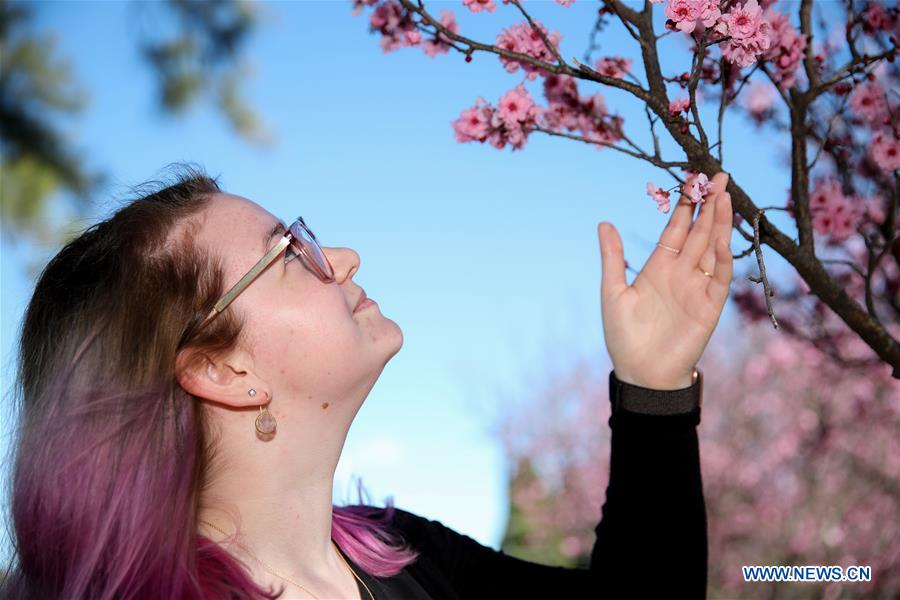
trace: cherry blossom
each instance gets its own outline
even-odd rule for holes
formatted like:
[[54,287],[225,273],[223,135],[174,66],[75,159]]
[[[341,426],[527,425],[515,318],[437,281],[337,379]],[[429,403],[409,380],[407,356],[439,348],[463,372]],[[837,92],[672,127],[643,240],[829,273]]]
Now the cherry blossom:
[[686,182],[686,194],[691,201],[696,203],[705,201],[704,197],[708,192],[712,184],[707,175],[701,172],[691,175]]
[[493,0],[463,0],[463,4],[473,12],[478,13],[482,11],[492,12],[496,9],[496,5]]
[[741,67],[746,67],[752,65],[758,57],[767,51],[771,44],[770,32],[772,27],[769,22],[762,18],[762,12],[758,5],[757,0],[750,0],[743,5],[735,4],[723,17],[730,39],[723,43],[722,52],[728,60]]
[[900,168],[900,140],[896,137],[891,130],[883,129],[875,132],[872,137],[871,153],[873,159],[887,175]]
[[807,43],[807,34],[800,34],[790,23],[787,15],[771,8],[764,13],[764,18],[770,25],[772,41],[769,50],[765,53],[764,57],[776,66],[775,79],[783,89],[789,89],[795,86],[797,69],[802,59]]
[[[496,40],[496,45],[502,49],[527,55],[545,62],[553,62],[554,56],[544,43],[541,35],[526,22],[522,22],[501,31]],[[536,78],[542,70],[528,63],[522,63],[517,60],[499,56],[500,61],[508,72],[513,73],[520,67],[524,70],[528,79],[532,80]],[[553,47],[557,49],[562,36],[557,32],[547,33],[547,28],[535,20],[535,24],[547,37]]]
[[829,243],[842,242],[855,233],[865,213],[865,207],[862,201],[856,198],[848,198],[842,191],[840,182],[831,178],[824,178],[817,181],[810,195],[809,204],[813,227],[818,234],[829,236]]
[[761,82],[753,82],[748,85],[743,100],[743,102],[748,111],[755,120],[759,123],[763,121],[772,109],[774,102],[777,97],[777,93],[770,84]]
[[[621,138],[621,117],[609,114],[603,96],[598,93],[585,98],[580,96],[575,78],[550,74],[544,78],[544,95],[548,102],[547,106],[539,111],[538,121],[546,128],[559,131],[579,131],[586,140],[594,142],[613,143]],[[597,144],[597,150],[603,149],[603,145]]]
[[528,136],[534,128],[538,111],[533,99],[525,87],[521,84],[502,96],[496,109],[480,97],[476,100],[476,104],[462,112],[459,118],[453,122],[456,140],[460,142],[488,142],[497,149],[502,149],[508,144],[514,149],[522,149],[527,141]]
[[[422,45],[424,51],[428,56],[433,58],[438,54],[444,54],[448,52],[450,48],[446,38],[439,32],[435,38],[425,40]],[[451,11],[445,10],[441,10],[441,14],[440,21],[443,26],[453,33],[458,33],[458,25],[455,19],[455,14]]]
[[646,187],[648,195],[657,203],[659,212],[668,213],[670,206],[670,198],[669,200],[670,193],[657,186],[651,182],[647,182]]
[[891,23],[891,19],[884,7],[880,3],[874,2],[869,5],[868,9],[863,12],[863,16],[868,26],[876,30],[884,30],[888,29]]
[[666,10],[666,16],[675,23],[676,28],[687,33],[691,33],[697,28],[702,29],[713,25],[721,15],[717,0],[669,0]]
[[670,101],[669,108],[668,108],[670,115],[674,116],[678,116],[682,112],[687,112],[690,108],[690,99],[686,97],[681,99]]
[[617,56],[602,58],[595,62],[594,70],[602,75],[615,78],[622,78],[630,71],[632,60]]
[[529,92],[521,84],[500,98],[498,105],[498,113],[508,127],[512,127],[530,120],[533,121],[535,114],[535,103]]
[[888,111],[888,107],[885,97],[884,88],[876,81],[858,84],[850,97],[850,105],[855,114],[863,120],[871,124],[880,125]]

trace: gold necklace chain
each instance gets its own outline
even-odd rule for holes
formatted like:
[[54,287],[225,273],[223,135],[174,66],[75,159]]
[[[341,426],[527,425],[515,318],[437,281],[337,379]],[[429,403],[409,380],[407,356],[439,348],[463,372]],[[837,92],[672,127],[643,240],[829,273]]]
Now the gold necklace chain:
[[[255,560],[269,573],[279,578],[292,584],[312,596],[317,600],[321,600],[317,596],[289,577],[280,574],[271,567],[256,556],[256,555],[243,545],[235,540],[235,544],[250,555]],[[363,585],[370,596],[371,600],[375,600],[371,591],[364,581],[358,576],[343,556],[332,539],[332,544],[341,560],[354,577]],[[228,537],[227,533],[215,525],[205,520],[199,520],[206,525]]]

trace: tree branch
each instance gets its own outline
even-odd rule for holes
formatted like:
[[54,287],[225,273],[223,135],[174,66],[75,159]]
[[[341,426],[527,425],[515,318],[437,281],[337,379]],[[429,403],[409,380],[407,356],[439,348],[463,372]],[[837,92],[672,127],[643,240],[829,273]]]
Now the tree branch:
[[469,54],[476,50],[495,54],[533,66],[551,73],[570,76],[594,81],[627,91],[636,97],[647,102],[650,94],[639,86],[622,79],[604,76],[591,69],[574,69],[567,65],[554,65],[522,53],[511,51],[489,44],[484,44],[452,32],[429,13],[421,1],[416,5],[410,0],[399,0],[403,7],[416,14],[428,25],[433,27],[448,39],[464,44],[470,49],[464,53]]

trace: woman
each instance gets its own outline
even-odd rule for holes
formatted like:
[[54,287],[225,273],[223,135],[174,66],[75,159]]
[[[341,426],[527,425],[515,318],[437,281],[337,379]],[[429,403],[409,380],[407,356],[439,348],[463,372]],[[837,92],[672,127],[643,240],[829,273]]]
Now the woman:
[[694,368],[715,326],[728,293],[733,268],[727,244],[733,216],[724,173],[717,175],[695,221],[691,201],[682,198],[649,261],[631,286],[627,286],[621,241],[613,225],[600,223],[604,336],[614,367],[610,375],[612,445],[611,474],[589,569],[568,569],[527,562],[487,548],[439,523],[390,506],[332,506],[333,476],[351,422],[386,364],[402,345],[402,332],[353,281],[361,260],[350,248],[321,248],[303,220],[285,224],[250,200],[221,192],[214,179],[186,169],[175,183],[133,201],[65,246],[48,264],[38,282],[23,322],[18,376],[21,416],[12,471],[11,502],[17,561],[4,586],[7,598],[249,598],[253,597],[419,599],[498,597],[590,597],[663,592],[702,598],[706,584],[706,522],[696,435],[702,381]]

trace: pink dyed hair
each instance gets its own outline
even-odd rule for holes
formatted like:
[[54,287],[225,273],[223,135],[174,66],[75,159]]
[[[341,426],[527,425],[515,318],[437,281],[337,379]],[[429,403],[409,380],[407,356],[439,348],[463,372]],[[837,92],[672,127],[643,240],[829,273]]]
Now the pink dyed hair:
[[[277,598],[283,590],[266,590],[253,582],[245,565],[196,531],[198,498],[216,449],[202,419],[199,400],[178,386],[174,358],[179,350],[198,348],[212,354],[228,352],[239,340],[243,326],[235,311],[226,311],[208,328],[197,327],[225,288],[221,259],[193,247],[190,234],[173,244],[166,242],[177,224],[198,227],[193,218],[221,188],[197,168],[179,165],[174,183],[140,186],[138,197],[64,246],[43,270],[27,309],[21,331],[15,401],[18,417],[9,487],[15,562],[0,586],[1,597],[47,600],[53,598]],[[394,510],[390,499],[385,509],[365,505],[333,507],[332,535],[336,543],[365,571],[380,578],[394,575],[419,556],[389,527]]]

